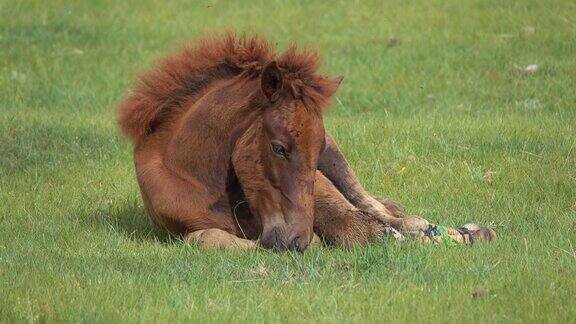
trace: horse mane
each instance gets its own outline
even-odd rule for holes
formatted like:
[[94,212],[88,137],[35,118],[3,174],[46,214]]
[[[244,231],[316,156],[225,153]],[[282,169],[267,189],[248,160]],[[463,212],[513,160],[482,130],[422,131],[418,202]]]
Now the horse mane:
[[120,128],[125,135],[135,141],[144,138],[169,117],[182,109],[182,104],[189,98],[201,92],[214,81],[228,79],[241,74],[252,79],[258,77],[267,63],[275,60],[283,73],[285,94],[304,101],[306,107],[313,109],[316,113],[320,113],[338,87],[333,79],[316,74],[318,66],[318,56],[315,52],[301,51],[294,46],[279,55],[274,52],[269,42],[257,36],[236,35],[232,32],[221,35],[201,38],[190,45],[186,45],[179,51],[164,58],[153,68],[139,77],[129,94],[120,103],[117,110],[117,118]]

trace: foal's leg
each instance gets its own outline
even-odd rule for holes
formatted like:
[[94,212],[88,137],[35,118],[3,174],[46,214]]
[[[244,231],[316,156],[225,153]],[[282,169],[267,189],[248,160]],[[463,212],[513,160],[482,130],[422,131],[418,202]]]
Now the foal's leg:
[[250,249],[255,247],[255,242],[239,238],[236,234],[241,232],[229,211],[217,207],[220,200],[217,196],[208,193],[203,184],[193,179],[186,181],[167,170],[163,163],[153,159],[148,159],[144,161],[137,159],[137,177],[146,208],[152,220],[175,236],[184,238],[188,242],[196,243],[203,248],[237,248]]
[[[354,244],[362,244],[383,237],[389,229],[381,220],[359,209],[350,203],[334,185],[319,170],[316,175],[315,190],[315,214],[314,231],[323,238],[327,244],[341,244],[347,246]],[[471,244],[475,242],[489,242],[496,239],[496,234],[493,229],[475,224],[467,224],[459,228],[454,228],[434,225],[418,217],[409,215],[402,215],[401,231],[423,243],[441,242],[447,240],[467,244]],[[396,213],[402,213],[396,204],[387,200],[381,202]]]
[[402,232],[411,232],[417,230],[425,230],[428,226],[428,222],[418,217],[412,216],[405,218],[403,214],[395,203],[388,201],[381,201],[371,196],[362,186],[359,182],[353,171],[331,136],[326,134],[326,147],[320,158],[318,168],[334,185],[349,202],[357,208],[368,214],[372,215],[380,219],[386,224]]
[[356,176],[335,142],[331,136],[326,134],[326,148],[320,156],[318,168],[333,184],[338,190],[351,204],[359,209],[368,213],[373,214],[380,218],[386,223],[394,227],[398,227],[400,222],[384,205],[370,195],[359,182]]
[[327,178],[318,170],[316,174],[315,190],[314,232],[324,239],[327,244],[341,244],[347,246],[354,244],[364,244],[370,241],[384,236],[389,233],[389,227],[380,219],[361,210],[350,203],[328,178]]
[[212,229],[199,230],[186,234],[184,238],[186,242],[193,243],[204,249],[220,249],[224,248],[229,249],[245,249],[243,250],[253,249],[257,246],[255,241],[240,238],[235,235],[217,228],[210,228]]

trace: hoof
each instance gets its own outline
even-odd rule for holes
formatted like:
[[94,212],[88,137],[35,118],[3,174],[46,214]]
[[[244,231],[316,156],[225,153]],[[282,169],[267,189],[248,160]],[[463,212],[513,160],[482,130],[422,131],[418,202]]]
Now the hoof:
[[471,245],[475,243],[486,242],[493,242],[496,238],[496,234],[494,230],[488,227],[484,227],[476,224],[467,224],[458,228],[452,228],[434,225],[430,225],[420,238],[421,243],[439,243],[441,242],[449,244],[466,244]]
[[464,225],[457,230],[464,236],[468,235],[471,237],[467,240],[470,242],[491,242],[496,240],[496,232],[491,228],[482,226],[477,224],[470,223]]
[[410,215],[411,216],[405,216],[402,220],[401,226],[400,230],[405,233],[411,236],[419,237],[429,228],[430,224],[427,220],[419,217]]

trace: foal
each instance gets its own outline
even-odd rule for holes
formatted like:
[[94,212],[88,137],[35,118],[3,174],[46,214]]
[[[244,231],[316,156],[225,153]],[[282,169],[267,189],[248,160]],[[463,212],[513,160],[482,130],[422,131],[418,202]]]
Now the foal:
[[231,246],[254,247],[256,238],[264,248],[305,250],[317,233],[327,243],[348,245],[367,242],[389,233],[402,237],[395,229],[406,231],[424,231],[430,227],[427,221],[416,217],[403,218],[395,205],[375,199],[363,189],[333,140],[324,130],[322,113],[343,79],[317,74],[317,55],[293,48],[281,54],[274,53],[267,42],[256,37],[246,38],[229,34],[221,37],[203,39],[162,61],[157,67],[141,77],[131,92],[118,106],[118,120],[121,130],[134,141],[134,158],[137,178],[145,205],[153,221],[175,235],[200,242],[207,246]]

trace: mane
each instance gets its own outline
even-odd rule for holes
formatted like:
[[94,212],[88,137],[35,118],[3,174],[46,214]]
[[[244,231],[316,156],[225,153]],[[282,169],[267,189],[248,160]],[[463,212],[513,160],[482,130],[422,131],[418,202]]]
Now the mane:
[[117,110],[117,119],[120,128],[125,135],[135,141],[147,136],[159,125],[183,108],[181,104],[192,96],[200,93],[214,81],[228,79],[241,74],[249,78],[259,77],[260,73],[268,62],[276,60],[284,75],[285,94],[303,101],[307,107],[319,114],[337,88],[331,79],[316,74],[318,63],[318,56],[316,52],[300,51],[293,45],[285,53],[275,54],[268,41],[257,36],[236,35],[231,32],[220,36],[204,37],[161,60],[156,66],[139,77],[129,94],[120,103]]

